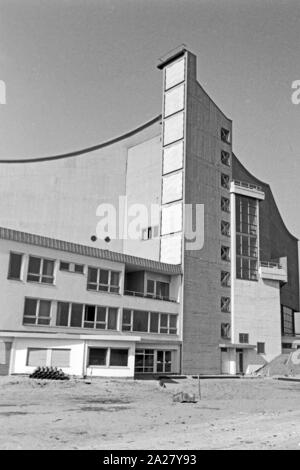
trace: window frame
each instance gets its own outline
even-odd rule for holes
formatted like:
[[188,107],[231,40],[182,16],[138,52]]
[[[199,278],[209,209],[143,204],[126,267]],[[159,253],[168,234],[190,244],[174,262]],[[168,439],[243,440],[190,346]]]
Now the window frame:
[[[51,326],[51,323],[53,311],[53,301],[48,299],[44,299],[31,297],[25,297],[24,302],[23,312],[22,325],[25,326],[40,326],[44,327],[47,326]],[[25,315],[25,311],[26,303],[27,300],[32,300],[36,302],[35,313],[35,315]],[[39,314],[40,307],[40,303],[44,301],[50,303],[49,316],[47,317],[41,317]],[[26,318],[34,318],[36,322],[32,323],[25,323],[24,320]],[[38,323],[38,319],[48,320],[48,323]]]
[[231,167],[231,162],[230,153],[225,150],[222,149],[221,152],[221,163],[227,167]]
[[[115,294],[120,295],[121,291],[121,284],[122,272],[114,269],[108,268],[104,268],[92,266],[89,265],[87,269],[87,282],[86,289],[93,292]],[[91,269],[96,270],[97,272],[96,282],[89,281],[89,273]],[[100,281],[101,275],[101,271],[108,272],[108,279],[107,284]],[[111,273],[118,273],[118,284],[111,284]],[[93,285],[97,288],[94,289],[90,287],[88,287]],[[106,290],[100,288],[108,288]]]
[[[178,335],[178,316],[177,314],[161,312],[144,310],[131,309],[127,308],[123,308],[122,310],[121,327],[121,331],[135,332],[151,334],[161,334],[174,335]],[[147,331],[142,331],[133,329],[134,321],[134,313],[141,311],[147,313],[147,319],[148,317],[147,326]],[[158,326],[157,331],[151,331],[151,317],[152,313],[154,315],[158,315]],[[124,312],[130,312],[130,322],[124,323]],[[163,314],[167,316],[167,321],[166,325],[162,325],[162,318]],[[176,317],[176,325],[174,328],[171,324],[171,317]],[[124,330],[124,326],[128,327]],[[168,331],[161,331],[162,329]]]
[[[9,254],[9,259],[8,268],[7,279],[9,280],[18,281],[22,281],[23,279],[24,258],[24,253],[12,251],[10,251]],[[11,256],[13,255],[20,256],[21,258],[20,268],[19,273],[19,277],[14,277],[10,274],[11,270]]]
[[239,343],[242,344],[249,344],[249,333],[239,333]]
[[[29,255],[28,260],[26,281],[28,282],[32,282],[37,283],[43,285],[55,285],[55,270],[56,260],[51,258],[43,257],[35,255]],[[29,272],[29,266],[31,257],[32,258],[38,259],[40,260],[40,264],[39,273],[33,273]],[[51,276],[46,274],[43,274],[44,262],[48,261],[53,263],[53,273]],[[52,282],[43,282],[42,279],[44,278],[48,278],[52,279]],[[34,276],[38,277],[38,280],[32,279],[28,279],[29,276]]]
[[221,141],[226,143],[229,144],[231,143],[231,134],[230,130],[227,129],[223,127],[221,127],[220,136]]

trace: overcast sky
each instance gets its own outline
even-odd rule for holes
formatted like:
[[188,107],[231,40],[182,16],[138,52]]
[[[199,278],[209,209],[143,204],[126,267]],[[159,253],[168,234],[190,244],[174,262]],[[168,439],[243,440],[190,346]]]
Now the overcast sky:
[[161,73],[156,67],[159,57],[182,42],[198,56],[198,80],[227,116],[233,119],[233,148],[239,158],[257,177],[270,183],[279,208],[290,231],[300,238],[299,204],[300,200],[300,105],[293,105],[291,99],[293,81],[300,78],[300,0],[31,0],[0,0],[0,79],[5,81],[7,88],[7,105],[0,105],[0,158],[38,157],[75,150],[96,144],[125,132],[151,119],[161,112]]

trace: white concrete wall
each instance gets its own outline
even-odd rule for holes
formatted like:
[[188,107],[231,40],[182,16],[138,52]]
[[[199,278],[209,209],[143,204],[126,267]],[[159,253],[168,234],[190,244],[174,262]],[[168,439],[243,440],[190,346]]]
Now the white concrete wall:
[[[147,209],[149,216],[148,221],[141,221],[139,238],[135,240],[124,240],[124,253],[155,260],[159,260],[159,249],[160,243],[159,239],[160,227],[160,211],[151,211],[151,205],[161,205],[161,182],[162,160],[162,154],[160,136],[157,136],[152,139],[143,142],[128,149],[128,153],[126,183],[126,192],[128,207],[137,204],[141,204]],[[141,239],[142,233],[142,228],[157,226],[158,237],[156,239],[144,240]]]
[[239,342],[239,333],[249,333],[249,343],[254,345],[258,342],[264,342],[266,354],[258,356],[250,352],[247,353],[248,362],[260,364],[262,359],[269,361],[281,353],[281,324],[279,281],[270,281],[259,279],[258,282],[242,280],[235,280],[235,295],[234,328],[232,340],[234,344]]
[[[81,376],[86,375],[89,377],[93,376],[110,377],[134,377],[135,343],[118,341],[68,340],[67,339],[55,340],[42,338],[29,339],[31,338],[16,338],[13,345],[10,373],[15,374],[29,374],[33,372],[36,367],[27,366],[27,354],[28,348],[40,348],[51,349],[55,348],[70,349],[70,367],[59,367],[66,373],[70,375]],[[110,348],[123,348],[128,349],[128,367],[117,367],[99,366],[87,367],[88,351],[88,347]],[[50,362],[46,365],[51,366]]]
[[[128,308],[162,312],[167,313],[179,313],[179,304],[152,299],[142,298],[102,292],[87,291],[87,266],[99,267],[121,271],[120,287],[120,294],[123,290],[124,264],[82,256],[5,240],[0,240],[0,330],[26,330],[61,331],[82,332],[82,329],[59,327],[55,327],[56,313],[56,302],[60,301],[98,305],[119,308],[121,314],[121,308]],[[24,301],[25,297],[41,298],[54,301],[52,311],[51,326],[23,326]],[[49,258],[56,260],[54,285],[49,285],[30,282],[26,282],[28,254]],[[22,281],[11,280],[7,279],[10,251],[24,253],[24,269]],[[59,270],[59,260],[75,262],[85,265],[85,274],[71,273]],[[89,330],[93,333],[98,331]]]

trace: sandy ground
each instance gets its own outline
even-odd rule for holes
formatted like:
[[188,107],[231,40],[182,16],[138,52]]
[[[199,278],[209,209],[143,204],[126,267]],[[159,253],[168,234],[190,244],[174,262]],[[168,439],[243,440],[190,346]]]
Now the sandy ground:
[[166,384],[166,388],[160,388],[155,380],[145,381],[94,379],[91,385],[77,379],[66,382],[45,381],[16,377],[0,377],[0,449],[196,449],[300,449],[300,382],[284,382],[268,378],[248,379],[201,379],[202,399],[195,403],[173,403],[173,394],[180,391],[198,394],[197,380],[189,378]]

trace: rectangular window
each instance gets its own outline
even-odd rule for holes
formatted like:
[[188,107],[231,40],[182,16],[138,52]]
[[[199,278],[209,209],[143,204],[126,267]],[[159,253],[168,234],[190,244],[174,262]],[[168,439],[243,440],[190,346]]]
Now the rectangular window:
[[51,301],[45,300],[35,299],[29,298],[25,298],[23,322],[24,325],[49,325],[50,323],[51,305]]
[[157,238],[159,235],[159,227],[157,226],[152,226],[154,227],[149,227],[142,229],[142,235],[141,237],[143,241]]
[[172,360],[172,355],[171,351],[157,351],[157,370],[158,374],[160,372],[166,373],[171,372]]
[[162,300],[170,300],[169,292],[170,288],[170,287],[169,283],[155,280],[147,280],[147,297],[149,297]]
[[109,364],[110,366],[127,367],[128,365],[128,349],[117,349],[111,348],[110,351],[110,360]]
[[88,366],[106,366],[107,364],[107,348],[89,348],[89,353]]
[[54,260],[45,259],[33,256],[29,256],[29,260],[27,277],[27,281],[42,283],[53,284],[54,282]]
[[51,352],[51,366],[54,367],[59,367],[66,368],[70,367],[70,354],[71,350],[69,349],[52,349]]
[[288,335],[292,336],[295,334],[294,315],[294,311],[290,308],[286,306],[282,305],[281,308],[281,324],[282,334],[285,335],[289,336]]
[[230,313],[230,297],[223,297],[222,295],[221,300],[221,311],[225,313]]
[[47,356],[47,349],[45,348],[28,348],[27,351],[27,359],[26,364],[27,366],[36,367],[42,367],[46,366]]
[[230,156],[229,152],[227,152],[223,150],[221,152],[221,163],[229,167],[230,167]]
[[93,290],[97,291],[115,293],[119,293],[120,289],[120,272],[107,270],[98,268],[88,267],[88,273],[87,290]]
[[230,131],[224,128],[221,128],[221,140],[226,143],[230,143]]
[[84,328],[100,329],[111,330],[117,330],[117,324],[118,310],[117,308],[97,306],[93,305],[85,305]]
[[229,199],[225,197],[221,197],[221,209],[223,212],[230,213],[230,201]]
[[230,272],[226,271],[221,271],[221,286],[224,287],[230,287]]
[[9,266],[8,275],[8,279],[20,280],[21,278],[21,270],[22,266],[23,254],[14,253],[10,252]]
[[265,343],[261,342],[258,342],[257,345],[257,353],[260,354],[265,354]]
[[236,195],[236,265],[236,275],[238,279],[257,281],[258,277],[258,270],[257,229],[257,202],[255,199],[243,196]]
[[221,326],[221,338],[226,339],[230,339],[230,323],[222,323]]
[[82,328],[83,304],[72,304],[64,302],[58,302],[57,308],[57,312],[56,325],[59,326],[66,326],[77,327]]
[[227,237],[230,237],[230,223],[226,221],[221,221],[221,234]]
[[239,336],[239,343],[243,344],[242,343],[248,344],[249,342],[249,334],[244,333],[240,333]]
[[224,261],[230,261],[230,248],[226,246],[221,246],[221,259]]
[[228,190],[230,189],[230,179],[229,175],[222,173],[221,174],[221,187]]
[[154,350],[152,349],[136,349],[135,358],[135,372],[138,373],[153,373],[154,371]]
[[67,262],[60,261],[60,265],[59,268],[62,272],[63,271],[74,273],[78,273],[83,274],[84,272],[84,265]]
[[171,334],[177,334],[177,315],[173,314],[167,314],[163,313],[142,311],[123,309],[122,326],[122,331],[132,331],[152,333]]

